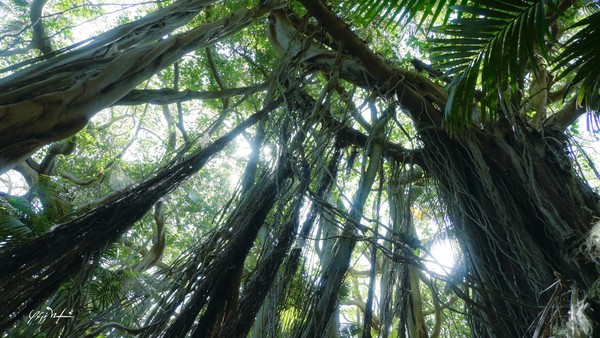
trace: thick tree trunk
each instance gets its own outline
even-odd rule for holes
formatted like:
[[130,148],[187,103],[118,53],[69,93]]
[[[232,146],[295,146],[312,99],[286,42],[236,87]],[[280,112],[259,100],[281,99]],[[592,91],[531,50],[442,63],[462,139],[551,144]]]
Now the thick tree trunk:
[[[308,189],[310,178],[310,170],[306,164],[301,170],[300,185],[296,200],[293,204],[290,219],[282,226],[280,230],[275,236],[277,240],[259,263],[257,268],[249,282],[246,290],[241,298],[235,311],[230,314],[226,320],[220,333],[220,337],[245,337],[250,329],[258,312],[266,297],[268,292],[276,278],[277,273],[289,250],[295,238],[295,232],[298,227],[303,199]],[[278,311],[275,307],[270,311]]]
[[454,225],[457,229],[470,271],[466,280],[473,289],[475,294],[472,312],[482,325],[474,326],[477,337],[529,336],[533,333],[541,312],[550,301],[551,291],[545,291],[557,281],[574,285],[581,290],[588,290],[598,278],[598,270],[580,250],[595,218],[600,216],[598,198],[574,173],[566,142],[561,132],[546,131],[545,135],[523,126],[518,128],[510,140],[505,140],[485,131],[472,132],[465,138],[454,140],[441,131],[424,134],[426,170],[438,180]]
[[[377,90],[382,96],[394,98],[408,111],[423,144],[424,169],[437,181],[448,205],[448,212],[459,234],[459,239],[467,257],[470,270],[465,277],[475,296],[468,300],[473,316],[473,329],[476,336],[518,337],[531,334],[531,329],[545,320],[538,317],[549,303],[551,294],[545,291],[557,281],[569,284],[585,293],[598,280],[598,270],[593,258],[584,256],[582,247],[596,217],[600,216],[600,207],[598,198],[576,173],[569,158],[567,141],[562,131],[545,130],[540,133],[519,120],[515,121],[511,132],[504,138],[475,126],[469,128],[464,137],[452,137],[442,127],[442,111],[447,99],[441,88],[419,75],[400,69],[394,69],[369,50],[330,9],[317,0],[300,0],[310,13],[335,39],[344,43],[344,48],[364,66],[363,76],[369,76],[369,88]],[[323,66],[330,66],[333,61],[322,56],[308,60]],[[590,296],[592,318],[598,318],[598,299]],[[346,80],[362,85],[365,80],[352,78],[355,71],[341,74]],[[552,299],[558,304],[567,305],[564,299]],[[596,332],[600,331],[600,322],[593,323]]]
[[[599,199],[577,174],[568,154],[568,144],[562,132],[548,129],[541,133],[517,120],[507,137],[471,127],[463,137],[451,137],[441,126],[446,97],[444,90],[425,78],[405,70],[392,68],[373,53],[328,9],[316,0],[300,0],[309,11],[353,55],[341,64],[340,76],[400,104],[412,118],[423,147],[420,151],[421,165],[438,183],[467,260],[468,270],[463,277],[472,291],[472,297],[466,297],[472,316],[472,330],[476,337],[518,337],[531,335],[537,326],[545,330],[544,308],[549,304],[558,304],[556,311],[565,317],[567,301],[559,288],[566,284],[586,296],[596,335],[599,331],[600,299],[586,292],[598,284],[598,262],[585,255],[584,242],[594,221],[600,216]],[[132,26],[125,26],[77,52],[69,53],[6,78],[0,84],[0,158],[0,173],[42,145],[71,135],[82,128],[92,115],[120,99],[142,81],[179,59],[185,51],[209,45],[237,31],[276,5],[273,1],[252,10],[241,10],[228,17],[164,40],[162,36],[190,20],[204,5],[185,3],[170,15],[168,10]],[[123,193],[115,200],[19,248],[4,253],[0,260],[0,293],[3,307],[0,313],[0,328],[6,328],[20,316],[36,306],[124,232],[160,198],[202,167],[207,160],[247,127],[266,115],[266,109],[188,160],[174,164],[152,179]],[[330,264],[325,267],[315,305],[302,332],[304,337],[314,337],[330,329],[338,296],[355,244],[355,229],[384,154],[390,150],[381,133],[386,121],[382,117],[381,124],[372,128],[371,137],[364,140],[370,162],[363,174],[342,239],[337,242]],[[187,334],[201,313],[195,335],[203,336],[213,333],[224,307],[221,297],[227,296],[233,286],[230,270],[214,271],[210,283],[202,283],[168,331],[168,335]],[[225,266],[240,269],[267,214],[275,201],[278,183],[291,175],[289,168],[282,168],[278,175],[265,179],[259,193],[264,198],[240,204],[246,207],[229,225],[240,227],[221,261]],[[334,69],[336,52],[313,50],[305,55],[304,61],[322,69]],[[291,236],[280,243],[275,255],[265,260],[262,270],[279,265],[291,242]],[[240,334],[247,331],[249,323],[237,321],[233,317],[225,329]],[[262,298],[274,275],[273,270],[267,280],[253,279],[252,283]],[[238,312],[258,310],[250,297],[238,306]],[[295,32],[275,30],[279,36]],[[280,28],[285,17],[278,13]],[[559,293],[546,291],[553,286]],[[45,118],[32,124],[39,117]]]
[[315,304],[302,333],[302,337],[325,337],[326,329],[337,305],[339,292],[342,286],[344,278],[349,268],[352,252],[356,243],[356,232],[357,224],[360,224],[365,204],[382,162],[383,148],[382,142],[385,134],[385,126],[393,112],[387,110],[374,124],[372,131],[372,138],[366,151],[361,178],[358,189],[354,197],[349,214],[349,218],[345,224],[341,236],[336,242],[331,259],[325,262]]
[[283,157],[278,160],[278,166],[274,172],[264,176],[248,193],[240,203],[236,211],[227,221],[225,229],[232,229],[231,238],[223,251],[214,262],[210,264],[207,270],[203,272],[204,277],[191,296],[189,301],[182,310],[170,327],[164,332],[153,336],[170,337],[179,337],[188,334],[200,313],[204,309],[192,333],[192,337],[207,337],[220,336],[214,329],[219,329],[217,320],[221,318],[228,298],[232,291],[232,287],[240,287],[234,283],[235,275],[240,267],[242,267],[268,214],[275,203],[280,191],[286,184],[286,180],[292,175],[291,164],[287,158]]
[[[421,338],[425,338],[429,337],[422,306],[419,275],[421,272],[409,260],[399,266],[400,270],[397,287],[399,288],[402,300],[399,311],[402,318],[408,337]],[[417,235],[411,212],[413,194],[411,188],[407,188],[394,178],[395,181],[390,188],[390,211],[392,219],[393,228],[396,234],[399,234],[408,238],[417,238]],[[400,247],[394,249],[399,253],[407,249]]]

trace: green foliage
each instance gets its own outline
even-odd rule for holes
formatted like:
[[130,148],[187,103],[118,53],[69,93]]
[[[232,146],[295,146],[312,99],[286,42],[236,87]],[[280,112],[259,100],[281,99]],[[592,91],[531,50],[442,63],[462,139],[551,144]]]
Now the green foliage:
[[0,247],[9,244],[16,244],[23,241],[44,233],[49,229],[52,224],[44,214],[37,207],[35,203],[22,196],[8,196],[5,198],[0,196],[0,243]]
[[565,42],[565,47],[556,60],[555,69],[559,69],[565,67],[560,73],[558,80],[566,77],[574,72],[576,74],[570,81],[569,87],[574,87],[580,85],[577,91],[578,103],[586,106],[588,110],[595,111],[597,115],[600,114],[600,12],[596,12],[572,25],[569,29],[581,29]]
[[353,337],[357,337],[362,335],[363,329],[362,325],[357,323],[350,323],[348,324],[342,325],[340,328],[340,337],[348,338]]
[[361,17],[364,24],[379,23],[383,23],[393,29],[400,27],[404,28],[409,22],[415,24],[418,29],[425,23],[429,21],[431,25],[444,14],[443,22],[445,23],[449,17],[449,12],[445,11],[445,8],[456,4],[458,0],[375,0],[369,1],[349,2],[345,6],[345,10],[353,10],[355,15]]
[[[381,0],[347,4],[345,8],[355,10],[354,15],[361,17],[364,23],[381,22],[403,27],[409,23],[430,33],[428,50],[436,67],[445,71],[445,75],[454,78],[449,87],[449,98],[445,111],[446,123],[450,130],[461,132],[473,121],[494,121],[501,115],[507,116],[519,114],[526,89],[526,76],[537,76],[540,62],[550,64],[559,75],[556,79],[570,78],[570,85],[577,88],[578,102],[585,105],[589,111],[598,111],[600,93],[599,62],[600,48],[597,42],[600,38],[597,9],[598,5],[591,1],[585,1],[584,5],[592,14],[575,23],[572,28],[581,30],[558,46],[550,29],[559,18],[572,16],[573,9],[561,10],[555,0],[477,0],[469,1]],[[412,36],[413,46],[424,44]]]
[[[451,97],[446,108],[446,124],[455,131],[465,130],[475,114],[485,121],[519,112],[529,79],[537,73],[538,62],[549,62],[558,78],[569,85],[589,110],[598,109],[600,84],[600,18],[597,11],[586,17],[559,11],[554,0],[432,0],[364,0],[356,2],[340,1],[339,7],[353,26],[371,47],[400,68],[408,69],[411,57],[429,58],[454,79],[447,87]],[[181,107],[182,121],[194,145],[186,144],[181,130],[175,129],[175,147],[167,148],[168,128],[161,106],[150,104],[110,108],[100,113],[77,136],[77,150],[70,156],[58,156],[55,171],[40,178],[27,197],[0,197],[0,249],[45,233],[53,226],[106,203],[112,195],[148,178],[164,163],[176,156],[184,156],[199,143],[202,148],[264,104],[265,92],[230,98],[230,110],[224,112],[222,99],[182,102]],[[240,199],[238,183],[250,156],[247,147],[254,136],[250,130],[208,163],[201,171],[164,198],[166,246],[159,263],[173,269],[159,274],[155,268],[140,272],[134,270],[155,239],[156,221],[150,211],[104,252],[99,265],[90,274],[88,281],[81,287],[82,322],[112,321],[139,326],[177,280],[188,271],[173,263],[197,249],[213,232],[234,233],[236,228],[223,229],[223,224]],[[344,146],[339,174],[330,193],[318,207],[321,228],[308,235],[301,260],[304,269],[291,275],[284,299],[273,312],[283,322],[281,330],[286,334],[302,323],[317,288],[321,266],[346,222],[351,199],[360,181],[361,163],[368,157],[360,146]],[[248,86],[270,80],[280,62],[266,38],[266,20],[261,19],[247,29],[211,46],[217,69],[227,88]],[[308,158],[312,176],[310,201],[321,201],[315,197],[321,178],[331,174],[324,164],[333,147],[334,135],[323,120],[303,130],[283,131],[281,111],[276,111],[267,122],[267,137],[262,149],[257,176],[271,165],[277,154],[290,152],[295,159]],[[368,271],[371,262],[365,253],[373,242],[392,256],[400,235],[390,232],[390,206],[371,198],[361,221],[361,237],[352,256],[357,270]],[[429,186],[430,180],[424,173],[411,182],[410,214],[422,243],[430,243],[443,232],[433,221],[445,218],[437,190]],[[369,103],[380,112],[392,101],[376,99],[373,93],[340,80],[339,89],[354,95],[350,100],[339,92],[328,93],[327,104],[333,118],[368,135],[370,129],[357,123],[353,113],[369,118]],[[51,4],[52,14],[44,19],[58,47],[72,43],[76,25],[107,12],[103,7],[90,1],[74,3],[62,0]],[[202,48],[180,57],[178,90],[215,91],[219,89]],[[284,197],[278,215],[269,214],[260,237],[246,258],[244,281],[248,279],[268,247],[276,241],[275,234],[289,210],[290,196]],[[422,144],[409,116],[400,114],[391,123],[385,140],[414,150]],[[469,331],[460,303],[443,311],[443,336],[461,337]],[[339,300],[365,300],[367,278],[364,274],[342,284]],[[183,31],[226,15],[246,3],[229,1],[209,9],[210,15],[198,15]],[[171,66],[140,85],[137,89],[174,89],[175,72]],[[332,76],[312,73],[300,79],[303,93],[317,97]],[[572,26],[558,45],[549,32],[550,13]],[[390,273],[389,267],[376,261],[375,311],[382,301],[380,291],[385,278],[398,277]],[[125,11],[108,24],[129,22],[157,4],[150,4],[130,13]],[[421,295],[425,312],[433,313],[433,291],[421,283]],[[282,139],[307,133],[299,152],[288,150]],[[290,83],[300,71],[285,69],[272,94]],[[341,336],[356,336],[363,330],[359,320],[341,327]],[[202,134],[222,117],[224,121],[214,135]],[[388,181],[393,174],[388,161],[379,175]],[[358,306],[348,306],[353,321],[363,315]],[[581,136],[583,127],[576,123],[570,129],[574,135]],[[406,255],[424,256],[424,249],[406,250]],[[170,103],[167,110],[177,119],[178,107]],[[23,14],[11,25],[26,25],[27,19]],[[438,293],[443,303],[452,301],[446,291]],[[286,98],[289,111],[296,113],[293,100]],[[433,314],[424,317],[430,327],[435,323]],[[66,297],[69,289],[63,287],[56,298]],[[219,247],[203,258],[216,256],[220,255]],[[402,165],[405,173],[419,166]],[[436,290],[444,289],[441,282],[433,280]],[[348,103],[359,106],[357,112],[351,111]],[[391,326],[396,329],[399,325],[397,316]],[[42,151],[33,157],[41,163]],[[296,2],[296,13],[305,13]],[[583,170],[595,169],[589,165],[582,165]],[[29,4],[22,1],[25,12]],[[460,236],[453,232],[445,236]]]
[[553,7],[553,2],[544,0],[532,1],[497,1],[479,0],[469,5],[450,7],[461,16],[446,25],[436,27],[435,31],[449,37],[432,39],[434,46],[430,49],[435,55],[431,59],[436,62],[440,68],[445,69],[448,76],[455,76],[446,108],[446,120],[453,129],[462,129],[471,122],[476,94],[476,89],[480,87],[480,120],[497,118],[498,109],[502,109],[504,114],[514,113],[513,109],[519,105],[519,97],[524,88],[523,81],[527,65],[537,67],[536,58],[545,55],[545,45],[548,34],[547,7]]
[[14,217],[4,213],[0,213],[0,239],[4,240],[4,241],[8,240],[12,237],[21,238],[25,238],[32,233],[31,229],[18,219]]

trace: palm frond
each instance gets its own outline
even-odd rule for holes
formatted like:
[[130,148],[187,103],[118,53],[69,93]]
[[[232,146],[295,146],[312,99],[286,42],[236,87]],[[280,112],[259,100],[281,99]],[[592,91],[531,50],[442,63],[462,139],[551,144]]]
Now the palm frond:
[[18,241],[27,238],[34,233],[31,228],[20,220],[18,216],[21,215],[26,215],[26,217],[32,213],[30,206],[24,198],[11,196],[7,198],[0,198],[0,247],[9,242]]
[[[444,15],[443,23],[446,23],[451,13],[445,9],[456,4],[459,0],[365,0],[356,2],[347,2],[344,6],[346,10],[351,10],[367,24],[374,23],[380,23],[393,28],[405,26],[408,23],[414,22],[418,14],[420,18],[416,27],[417,29],[428,22],[431,27],[435,23],[437,19]],[[466,2],[466,0],[461,0],[461,3]]]
[[22,222],[16,218],[6,214],[0,214],[0,240],[5,241],[9,239],[16,239],[20,238],[25,237],[32,234],[32,230]]
[[522,89],[525,70],[528,62],[536,72],[537,58],[546,56],[545,43],[550,35],[546,15],[547,6],[555,7],[551,0],[513,0],[509,1],[497,0],[477,0],[469,5],[458,5],[451,8],[461,15],[446,25],[435,27],[433,30],[449,37],[430,39],[434,46],[430,51],[435,54],[431,59],[450,76],[454,76],[454,81],[450,90],[450,98],[446,110],[446,121],[452,130],[461,130],[471,121],[474,108],[473,99],[476,95],[476,87],[480,86],[481,111],[479,117],[483,120],[496,117],[500,103],[505,111],[511,107],[510,99],[519,96]]
[[570,74],[575,74],[569,85],[571,87],[579,85],[578,93],[578,104],[585,104],[587,110],[596,112],[597,117],[600,113],[600,16],[600,12],[596,12],[574,24],[570,29],[581,28],[581,30],[575,34],[565,43],[565,47],[561,54],[556,58],[555,70],[563,68],[558,78],[559,80],[566,77]]

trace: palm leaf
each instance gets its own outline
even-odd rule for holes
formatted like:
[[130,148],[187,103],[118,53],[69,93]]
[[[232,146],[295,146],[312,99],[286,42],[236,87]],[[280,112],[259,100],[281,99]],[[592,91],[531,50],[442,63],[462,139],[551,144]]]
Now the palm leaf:
[[569,87],[580,85],[578,89],[578,104],[585,104],[587,110],[595,112],[598,117],[600,109],[600,12],[596,12],[583,19],[571,27],[571,29],[580,28],[581,30],[575,34],[565,43],[565,47],[561,54],[556,58],[556,62],[554,68],[555,71],[563,67],[557,80],[565,78],[574,73],[575,74],[570,82]]
[[0,199],[0,236],[11,236],[15,238],[32,235],[36,235],[42,234],[49,230],[53,223],[46,217],[37,211],[33,204],[26,198],[22,196],[9,196]]
[[478,85],[481,91],[480,114],[479,119],[496,119],[500,102],[505,114],[511,113],[507,108],[515,105],[510,103],[516,101],[522,87],[526,64],[529,60],[535,72],[536,57],[547,57],[544,45],[549,36],[546,15],[546,7],[553,5],[552,0],[513,0],[509,1],[493,0],[476,0],[468,5],[451,6],[460,16],[446,25],[435,27],[434,30],[448,37],[431,39],[433,46],[430,50],[433,54],[432,59],[440,69],[445,70],[447,76],[455,76],[450,91],[450,99],[446,109],[446,122],[450,128],[457,131],[463,129],[470,123],[475,106],[473,100]]
[[32,230],[26,225],[19,220],[9,215],[0,213],[0,238],[2,241],[6,240],[10,238],[23,238],[28,236],[32,234]]
[[26,199],[22,197],[9,196],[5,198],[0,198],[0,242],[5,242],[22,239],[33,234],[32,229],[20,220],[18,216],[22,216],[29,217],[33,212],[30,205]]
[[[444,15],[443,23],[447,23],[450,13],[445,9],[456,4],[458,0],[365,0],[356,5],[356,2],[345,2],[344,10],[354,12],[365,24],[378,23],[382,23],[387,27],[391,26],[393,30],[398,26],[402,27],[411,22],[420,14],[420,19],[416,27],[418,30],[424,23],[429,22],[429,28],[434,24],[437,19]],[[463,3],[467,0],[461,0]]]

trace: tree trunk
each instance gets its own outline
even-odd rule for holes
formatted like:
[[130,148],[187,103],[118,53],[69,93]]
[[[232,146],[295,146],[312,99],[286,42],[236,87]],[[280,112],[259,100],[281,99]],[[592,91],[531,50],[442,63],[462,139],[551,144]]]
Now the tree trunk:
[[[300,0],[312,16],[345,47],[343,51],[321,50],[310,44],[302,51],[278,44],[278,51],[304,53],[303,63],[321,70],[337,70],[336,75],[400,106],[413,121],[422,148],[415,152],[419,164],[436,182],[458,236],[468,267],[461,279],[473,293],[463,296],[469,307],[474,337],[520,337],[548,331],[550,323],[544,315],[548,307],[566,319],[569,301],[563,288],[570,285],[575,298],[583,296],[590,306],[587,311],[596,334],[600,331],[600,291],[590,292],[599,287],[597,257],[589,257],[584,245],[593,223],[600,217],[599,197],[583,182],[570,158],[568,142],[563,130],[535,129],[516,117],[508,133],[500,135],[474,125],[462,135],[450,135],[442,126],[447,96],[443,88],[416,73],[392,67],[368,49],[333,12],[317,0]],[[118,101],[143,81],[174,62],[190,50],[209,46],[241,29],[277,5],[276,1],[267,1],[253,9],[244,9],[195,29],[162,39],[190,20],[210,2],[180,1],[139,21],[108,32],[94,39],[89,45],[24,69],[0,80],[0,174],[42,146],[80,131],[94,114]],[[110,202],[18,248],[3,253],[0,259],[0,329],[4,329],[42,302],[85,265],[101,256],[102,251],[148,211],[155,202],[197,171],[226,144],[273,109],[279,100],[212,144],[180,162],[174,162],[152,178],[118,195]],[[193,336],[208,336],[216,333],[244,335],[293,240],[292,230],[298,222],[298,209],[283,229],[280,240],[256,270],[265,273],[250,280],[249,293],[245,293],[234,314],[220,327],[226,300],[239,285],[233,279],[239,273],[263,223],[278,197],[278,186],[293,174],[287,163],[254,186],[254,196],[248,195],[226,226],[236,230],[217,261],[222,264],[203,275],[188,276],[189,294],[182,294],[163,323],[153,323],[163,336],[184,336],[197,324]],[[393,150],[383,132],[391,112],[375,121],[368,137],[346,128],[336,128],[338,134],[352,135],[348,141],[366,147],[361,180],[341,236],[327,258],[310,313],[300,335],[307,338],[336,333],[338,319],[337,300],[350,263],[365,203],[384,156]],[[419,301],[404,302],[405,318],[398,333],[426,336],[421,308],[411,307]],[[270,32],[273,43],[280,43],[283,35],[289,42],[298,37],[282,11],[275,13]],[[402,281],[411,290],[417,290],[418,279],[409,269]],[[172,323],[168,321],[177,308],[182,310]],[[383,329],[392,324],[392,317],[385,317]],[[249,178],[243,182],[245,190],[253,184]],[[291,266],[299,265],[295,250]],[[333,122],[324,117],[324,130]],[[336,58],[344,52],[351,54],[346,58]],[[547,107],[538,107],[541,115]]]
[[[406,260],[399,268],[399,277],[397,282],[402,304],[400,314],[406,330],[408,337],[421,338],[425,338],[429,337],[424,315],[423,314],[419,277],[420,271],[410,260]],[[399,234],[408,238],[417,238],[416,231],[411,211],[413,192],[412,188],[403,186],[396,176],[390,186],[389,192],[390,196],[390,211],[393,227],[395,234]],[[407,251],[404,247],[396,246],[394,255],[398,255],[402,258],[402,251]]]
[[12,323],[39,305],[65,282],[92,260],[103,252],[107,246],[117,240],[132,224],[138,220],[163,196],[177,188],[180,184],[203,167],[209,159],[221,150],[243,131],[265,116],[279,104],[269,104],[264,110],[253,115],[233,130],[206,147],[198,151],[184,161],[172,163],[150,179],[121,193],[109,202],[67,223],[59,225],[56,229],[17,248],[3,252],[0,258],[0,300],[3,305],[0,311],[0,330],[5,329]]
[[325,330],[337,305],[339,293],[345,276],[349,269],[352,252],[356,243],[356,227],[361,221],[364,207],[368,196],[381,165],[383,150],[382,142],[385,134],[384,127],[394,112],[386,111],[375,123],[370,135],[374,138],[370,141],[366,152],[358,190],[354,196],[349,215],[340,237],[336,242],[331,259],[325,262],[314,306],[302,333],[302,337],[315,337],[324,336]]
[[[372,52],[332,11],[317,0],[300,0],[310,13],[336,40],[344,43],[344,48],[364,67],[362,74],[369,77],[368,88],[378,91],[381,96],[395,99],[409,113],[422,143],[423,167],[437,182],[448,206],[448,213],[459,234],[459,238],[470,268],[465,278],[474,293],[473,299],[467,299],[472,313],[473,332],[476,337],[518,337],[531,334],[531,329],[544,324],[544,319],[538,317],[550,300],[550,294],[544,291],[557,281],[571,285],[585,294],[598,279],[597,264],[592,257],[586,257],[582,249],[595,219],[600,216],[599,199],[577,174],[569,158],[567,141],[563,131],[547,129],[539,132],[517,118],[513,119],[511,131],[504,137],[473,125],[462,137],[449,135],[442,125],[442,114],[448,98],[443,89],[420,75],[392,67]],[[591,292],[587,298],[591,305],[591,318],[597,318],[600,311],[598,298]],[[361,71],[340,73],[347,80],[363,86],[365,80],[352,77]],[[318,59],[309,59],[323,67],[330,67],[333,61],[324,54]],[[595,319],[593,326],[597,333],[600,329],[600,321]],[[558,299],[559,304],[569,304],[563,299]]]
[[545,135],[523,126],[517,129],[512,139],[505,140],[485,131],[473,132],[461,140],[452,139],[442,132],[422,133],[425,146],[426,170],[436,178],[444,195],[453,224],[457,228],[470,271],[466,280],[473,289],[475,294],[472,312],[476,317],[472,320],[490,324],[474,326],[476,336],[519,336],[530,335],[543,308],[549,303],[552,292],[544,291],[556,282],[572,284],[584,291],[589,289],[598,277],[598,270],[580,250],[595,218],[600,215],[598,197],[574,174],[575,170],[568,156],[568,145],[561,132],[546,131]]
[[0,82],[0,133],[0,174],[8,170],[46,144],[63,139],[80,131],[97,112],[112,105],[145,80],[178,60],[185,54],[195,49],[209,46],[240,30],[276,6],[277,1],[268,1],[252,9],[243,8],[226,17],[164,39],[169,33],[188,22],[213,1],[190,2],[181,0],[132,23],[111,30],[95,38],[89,45],[34,65],[3,78]]

